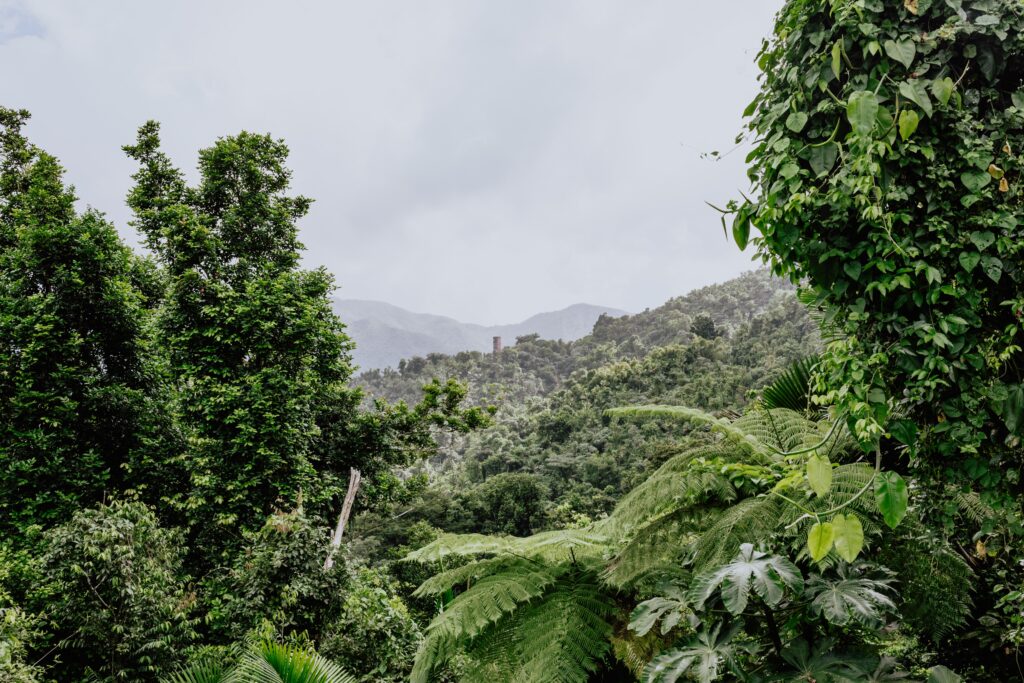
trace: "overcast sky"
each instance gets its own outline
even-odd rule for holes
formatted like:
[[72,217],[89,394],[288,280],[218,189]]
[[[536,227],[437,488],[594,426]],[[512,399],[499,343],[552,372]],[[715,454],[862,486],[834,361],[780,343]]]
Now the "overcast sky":
[[124,202],[133,168],[119,148],[132,140],[137,126],[151,117],[162,122],[165,148],[194,178],[195,152],[219,136],[247,129],[285,138],[291,148],[295,190],[317,200],[301,227],[308,265],[324,265],[336,275],[341,297],[383,300],[412,310],[449,315],[471,323],[505,323],[581,301],[638,311],[700,286],[728,278],[755,265],[724,238],[717,215],[703,201],[723,202],[746,188],[741,148],[717,162],[701,158],[701,152],[733,150],[742,110],[756,92],[755,54],[781,0],[730,2],[559,0],[244,2],[214,1],[0,0],[0,103],[34,112],[28,131],[33,141],[61,158],[83,202],[106,212],[130,242],[136,243]]

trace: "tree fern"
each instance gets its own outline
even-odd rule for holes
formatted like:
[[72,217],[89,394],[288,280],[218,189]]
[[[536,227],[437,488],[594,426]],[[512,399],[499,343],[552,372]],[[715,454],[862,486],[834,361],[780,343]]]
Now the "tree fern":
[[791,365],[770,385],[762,391],[762,404],[769,409],[785,408],[802,413],[808,412],[811,408],[810,395],[810,382],[812,370],[818,361],[818,357],[809,357],[799,360]]

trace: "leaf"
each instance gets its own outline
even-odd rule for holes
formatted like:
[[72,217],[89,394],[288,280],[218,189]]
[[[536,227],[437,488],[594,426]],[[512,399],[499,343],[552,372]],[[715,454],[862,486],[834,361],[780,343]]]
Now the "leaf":
[[925,85],[924,81],[917,79],[913,79],[900,83],[899,88],[899,93],[922,109],[925,114],[930,117],[933,112],[932,104]]
[[666,597],[655,597],[638,604],[631,614],[628,628],[639,636],[643,636],[650,632],[657,622],[664,618],[660,631],[662,635],[667,634],[689,610],[686,602]]
[[971,242],[977,247],[979,251],[984,251],[987,247],[992,245],[995,241],[995,235],[989,231],[976,231],[971,233],[970,238]]
[[1011,94],[1011,100],[1013,105],[1018,109],[1024,110],[1024,89]]
[[1001,278],[1003,268],[1001,260],[996,257],[986,255],[981,257],[981,265],[983,270],[988,277],[995,282],[999,282]]
[[837,80],[840,78],[841,70],[841,54],[843,42],[841,38],[834,43],[831,52],[831,67],[834,75]]
[[803,112],[792,112],[787,118],[785,124],[787,128],[796,133],[799,133],[805,126],[809,116]]
[[901,137],[905,142],[916,130],[919,123],[919,116],[914,110],[904,109],[899,116],[899,129]]
[[819,561],[827,555],[833,546],[834,538],[834,529],[832,524],[828,522],[816,523],[809,529],[807,544],[809,553],[814,561]]
[[976,267],[980,260],[981,254],[974,252],[961,252],[959,256],[959,262],[966,272],[971,272]]
[[940,79],[935,79],[932,83],[932,93],[936,100],[943,105],[947,104],[955,88],[955,84],[951,77],[947,77]]
[[832,466],[827,456],[822,456],[815,453],[808,459],[806,468],[808,480],[811,488],[819,497],[825,497],[831,488],[833,473]]
[[810,148],[808,160],[812,170],[816,177],[820,177],[832,169],[838,157],[838,145],[832,142],[819,146]]
[[896,605],[886,592],[891,590],[891,579],[866,577],[863,572],[864,565],[853,567],[849,565],[839,565],[836,570],[838,576],[830,579],[820,575],[813,575],[808,579],[805,597],[811,598],[811,611],[822,615],[830,623],[842,626],[854,621],[870,628],[876,628],[882,625],[885,613],[895,611]]
[[653,658],[643,672],[643,683],[675,683],[685,676],[689,679],[695,679],[701,683],[710,683],[719,679],[721,667],[726,666],[735,672],[739,670],[739,664],[737,658],[745,648],[731,642],[742,625],[738,622],[732,625],[725,633],[721,633],[723,622],[718,622],[709,630],[703,630],[692,639],[680,647],[669,650]]
[[895,529],[906,514],[908,503],[908,493],[906,483],[898,473],[889,471],[879,473],[875,481],[875,492],[876,502],[885,522],[890,528]]
[[998,180],[1002,178],[1005,173],[1003,169],[994,163],[989,165],[987,171],[994,179]]
[[832,521],[834,533],[834,546],[838,555],[847,562],[853,562],[860,552],[863,546],[864,536],[862,525],[858,517],[852,513],[848,515],[837,515]]
[[862,270],[861,264],[856,261],[849,261],[844,264],[843,269],[850,278],[855,281],[859,280]]
[[992,178],[987,171],[972,169],[961,174],[960,178],[962,182],[970,191],[975,192],[979,191],[990,183]]
[[732,229],[733,238],[740,250],[744,250],[748,243],[749,239],[751,220],[746,206],[739,210],[733,222]]
[[894,421],[890,427],[890,432],[892,436],[902,443],[909,446],[916,442],[917,434],[917,425],[912,420],[904,419]]
[[769,606],[777,605],[784,596],[787,587],[798,593],[803,590],[803,577],[799,570],[787,558],[777,555],[769,556],[765,553],[755,550],[751,543],[743,543],[739,553],[729,563],[698,574],[691,584],[689,595],[695,609],[702,609],[709,598],[719,589],[726,609],[733,614],[740,614],[746,609],[751,589]]
[[960,676],[944,666],[939,665],[929,669],[927,683],[959,683],[963,680]]
[[913,62],[916,52],[916,47],[911,38],[899,41],[888,40],[884,42],[883,46],[887,55],[896,61],[904,65],[908,70]]
[[847,117],[855,133],[868,134],[874,127],[879,108],[879,103],[875,94],[869,91],[857,91],[850,96],[847,106]]
[[1007,387],[1007,395],[1002,404],[1001,411],[1001,415],[1008,430],[1011,434],[1020,435],[1022,428],[1024,428],[1024,384],[1015,384]]

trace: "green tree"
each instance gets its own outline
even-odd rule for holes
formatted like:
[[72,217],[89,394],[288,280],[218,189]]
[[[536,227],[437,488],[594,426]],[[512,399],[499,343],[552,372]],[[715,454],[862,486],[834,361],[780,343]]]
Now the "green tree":
[[[936,465],[987,489],[1018,487],[1021,452],[990,448],[1018,442],[1024,428],[1020,320],[1024,307],[1020,284],[1022,246],[1020,217],[1024,199],[1020,154],[1024,149],[1024,17],[1016,0],[930,0],[837,2],[788,1],[779,13],[774,38],[761,50],[762,89],[747,111],[757,144],[750,158],[755,200],[735,206],[734,237],[744,247],[752,225],[761,233],[752,241],[775,272],[806,283],[835,333],[822,367],[820,392],[849,414],[856,435],[871,443],[887,432],[939,459]],[[909,411],[917,424],[888,425],[892,414]]]
[[43,559],[49,595],[47,610],[56,627],[62,649],[56,668],[62,680],[80,680],[91,670],[104,681],[150,681],[176,662],[195,635],[189,613],[193,599],[186,590],[187,578],[182,569],[183,544],[181,534],[161,527],[155,515],[141,503],[114,503],[108,506],[78,511],[69,522],[47,533],[47,549]]
[[146,297],[136,285],[149,272],[119,240],[115,230],[98,211],[75,212],[75,193],[63,183],[63,170],[55,158],[30,144],[21,132],[29,113],[0,108],[0,407],[0,529],[20,539],[19,531],[32,524],[48,526],[66,521],[77,507],[97,505],[105,495],[125,488],[126,467],[143,444],[143,422],[160,413],[154,401],[144,333]]

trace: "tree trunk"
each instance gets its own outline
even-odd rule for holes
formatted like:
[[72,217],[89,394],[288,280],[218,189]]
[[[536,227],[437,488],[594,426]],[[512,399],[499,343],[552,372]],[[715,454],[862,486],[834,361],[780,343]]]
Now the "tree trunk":
[[333,558],[336,551],[340,547],[344,531],[351,513],[355,498],[357,494],[361,477],[360,471],[354,468],[350,468],[350,476],[348,488],[336,528],[332,536],[330,545],[323,569],[328,570],[332,568],[334,563]]

